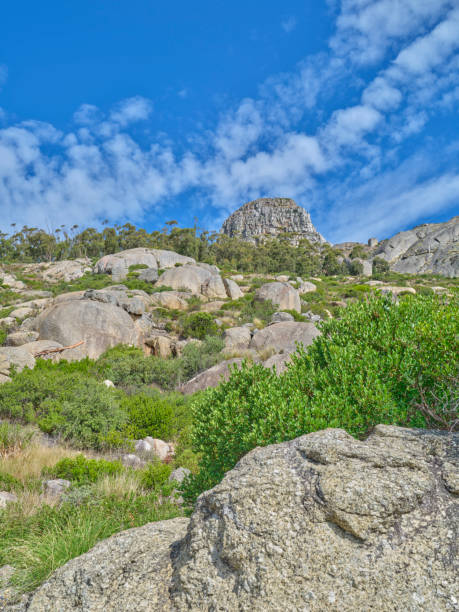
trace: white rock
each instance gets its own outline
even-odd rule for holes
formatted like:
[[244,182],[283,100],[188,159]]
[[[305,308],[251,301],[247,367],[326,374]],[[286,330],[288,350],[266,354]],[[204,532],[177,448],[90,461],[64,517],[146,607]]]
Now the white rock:
[[105,379],[103,382],[104,385],[108,388],[115,388],[115,387],[114,383],[110,380],[109,379]]

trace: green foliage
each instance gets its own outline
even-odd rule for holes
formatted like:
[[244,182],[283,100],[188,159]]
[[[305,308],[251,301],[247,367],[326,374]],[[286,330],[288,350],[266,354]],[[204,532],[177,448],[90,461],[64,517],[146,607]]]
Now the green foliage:
[[282,311],[285,312],[289,314],[293,317],[296,322],[304,322],[308,320],[306,317],[299,313],[295,310],[286,310]]
[[219,329],[211,313],[203,312],[193,312],[183,317],[182,322],[182,328],[184,336],[190,336],[199,339],[203,339],[207,336],[217,335],[219,333]]
[[377,257],[376,256],[373,260],[372,265],[372,272],[373,276],[377,275],[382,274],[389,271],[390,267],[389,263],[385,260],[381,258]]
[[167,400],[158,395],[154,397],[149,396],[143,393],[124,397],[121,402],[121,408],[127,413],[129,421],[127,429],[130,438],[137,439],[144,438],[148,436],[168,440],[172,438],[176,432],[175,415],[173,405]]
[[363,274],[363,263],[359,261],[351,261],[348,267],[349,271],[350,274],[354,276],[359,276]]
[[25,449],[30,444],[34,437],[35,433],[33,429],[21,427],[19,424],[10,423],[6,421],[0,423],[0,456]]
[[3,512],[0,522],[0,565],[11,564],[17,569],[12,581],[19,592],[31,591],[49,577],[53,571],[68,561],[85,553],[99,541],[107,538],[115,533],[154,521],[169,519],[180,515],[180,509],[173,503],[159,503],[157,493],[153,492],[146,495],[129,495],[121,499],[110,497],[98,499],[91,495],[78,504],[65,503],[55,507],[44,506],[36,513],[29,517],[19,520],[13,508]]
[[125,469],[119,461],[108,461],[101,459],[90,459],[81,454],[73,458],[69,457],[59,460],[52,468],[47,468],[44,472],[44,476],[55,478],[60,478],[69,480],[73,483],[80,485],[94,483],[100,478],[107,475],[113,475],[121,473]]
[[357,245],[355,246],[354,246],[350,254],[350,258],[353,259],[358,258],[362,259],[366,259],[367,257],[367,253],[363,245]]
[[172,469],[170,465],[155,460],[153,463],[149,463],[142,471],[140,477],[141,485],[146,489],[154,489],[162,486],[166,484],[171,473]]
[[0,490],[9,492],[21,490],[22,488],[22,483],[17,479],[12,476],[8,473],[0,471]]
[[[254,318],[261,320],[262,322],[266,324],[277,309],[270,300],[260,301],[262,300],[256,300],[253,294],[248,293],[237,300],[228,301],[222,306],[222,310],[227,311],[235,311],[239,312],[239,323],[252,322]],[[265,283],[264,279],[259,279],[260,283],[254,283],[259,286]]]
[[[367,301],[351,304],[343,312],[341,319],[334,319],[322,324],[322,334],[307,351],[299,350],[292,358],[292,365],[280,377],[258,365],[235,369],[229,380],[201,395],[193,404],[194,423],[192,437],[194,450],[201,455],[199,474],[191,480],[187,490],[188,500],[206,487],[213,486],[240,457],[254,447],[297,437],[302,434],[330,427],[341,427],[356,436],[364,436],[376,424],[381,423],[420,427],[427,426],[426,416],[418,407],[428,390],[434,389],[437,396],[444,399],[454,386],[458,371],[459,339],[458,329],[459,309],[457,300],[449,303],[436,297],[420,297],[408,296],[395,305],[387,298],[370,297]],[[443,404],[438,407],[444,417]]]

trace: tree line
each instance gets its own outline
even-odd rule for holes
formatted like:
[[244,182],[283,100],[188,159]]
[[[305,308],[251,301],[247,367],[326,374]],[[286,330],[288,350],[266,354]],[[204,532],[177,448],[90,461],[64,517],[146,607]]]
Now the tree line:
[[133,248],[142,247],[172,250],[200,261],[218,265],[223,268],[245,272],[276,273],[287,271],[301,276],[360,273],[358,263],[350,264],[342,261],[341,254],[329,245],[312,244],[306,239],[300,241],[298,246],[291,245],[287,234],[268,239],[257,245],[216,232],[202,231],[195,226],[191,228],[179,228],[176,221],[168,221],[162,230],[148,232],[129,223],[109,227],[105,221],[101,230],[92,227],[81,229],[76,224],[70,228],[64,226],[52,231],[25,226],[8,234],[0,231],[0,257],[3,262],[48,262],[88,257],[94,260],[106,255]]

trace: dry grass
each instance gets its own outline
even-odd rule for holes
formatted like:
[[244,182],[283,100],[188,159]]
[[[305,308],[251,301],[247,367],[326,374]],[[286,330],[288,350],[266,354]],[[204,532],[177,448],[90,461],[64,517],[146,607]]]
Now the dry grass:
[[59,503],[59,498],[55,496],[47,496],[36,490],[25,488],[24,490],[16,493],[18,500],[15,504],[9,504],[7,508],[10,518],[14,518],[19,524],[24,519],[33,515],[40,510],[43,505],[47,505],[52,507]]
[[44,468],[51,467],[60,460],[66,457],[75,457],[79,452],[62,446],[45,446],[37,444],[33,444],[24,450],[10,455],[0,460],[0,471],[6,473],[23,482],[31,478],[36,478],[40,476]]
[[145,494],[140,484],[139,479],[136,474],[130,473],[119,473],[121,474],[108,475],[97,481],[94,486],[95,495],[101,495],[105,497],[114,496],[118,498],[123,498],[132,495],[140,495]]
[[266,347],[268,348],[263,348],[258,351],[258,353],[259,357],[262,362],[267,360],[268,359],[276,353],[275,349],[272,347]]

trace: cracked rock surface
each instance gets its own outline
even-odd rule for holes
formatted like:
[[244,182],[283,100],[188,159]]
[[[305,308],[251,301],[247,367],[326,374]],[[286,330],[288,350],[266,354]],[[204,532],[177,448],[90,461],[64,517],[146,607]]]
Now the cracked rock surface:
[[116,535],[57,571],[27,602],[23,610],[85,610],[264,611],[358,612],[365,611],[456,611],[457,607],[458,434],[378,426],[365,441],[357,441],[342,430],[330,429],[306,435],[292,441],[253,450],[242,459],[217,486],[201,495],[188,525],[186,518],[166,521]]

